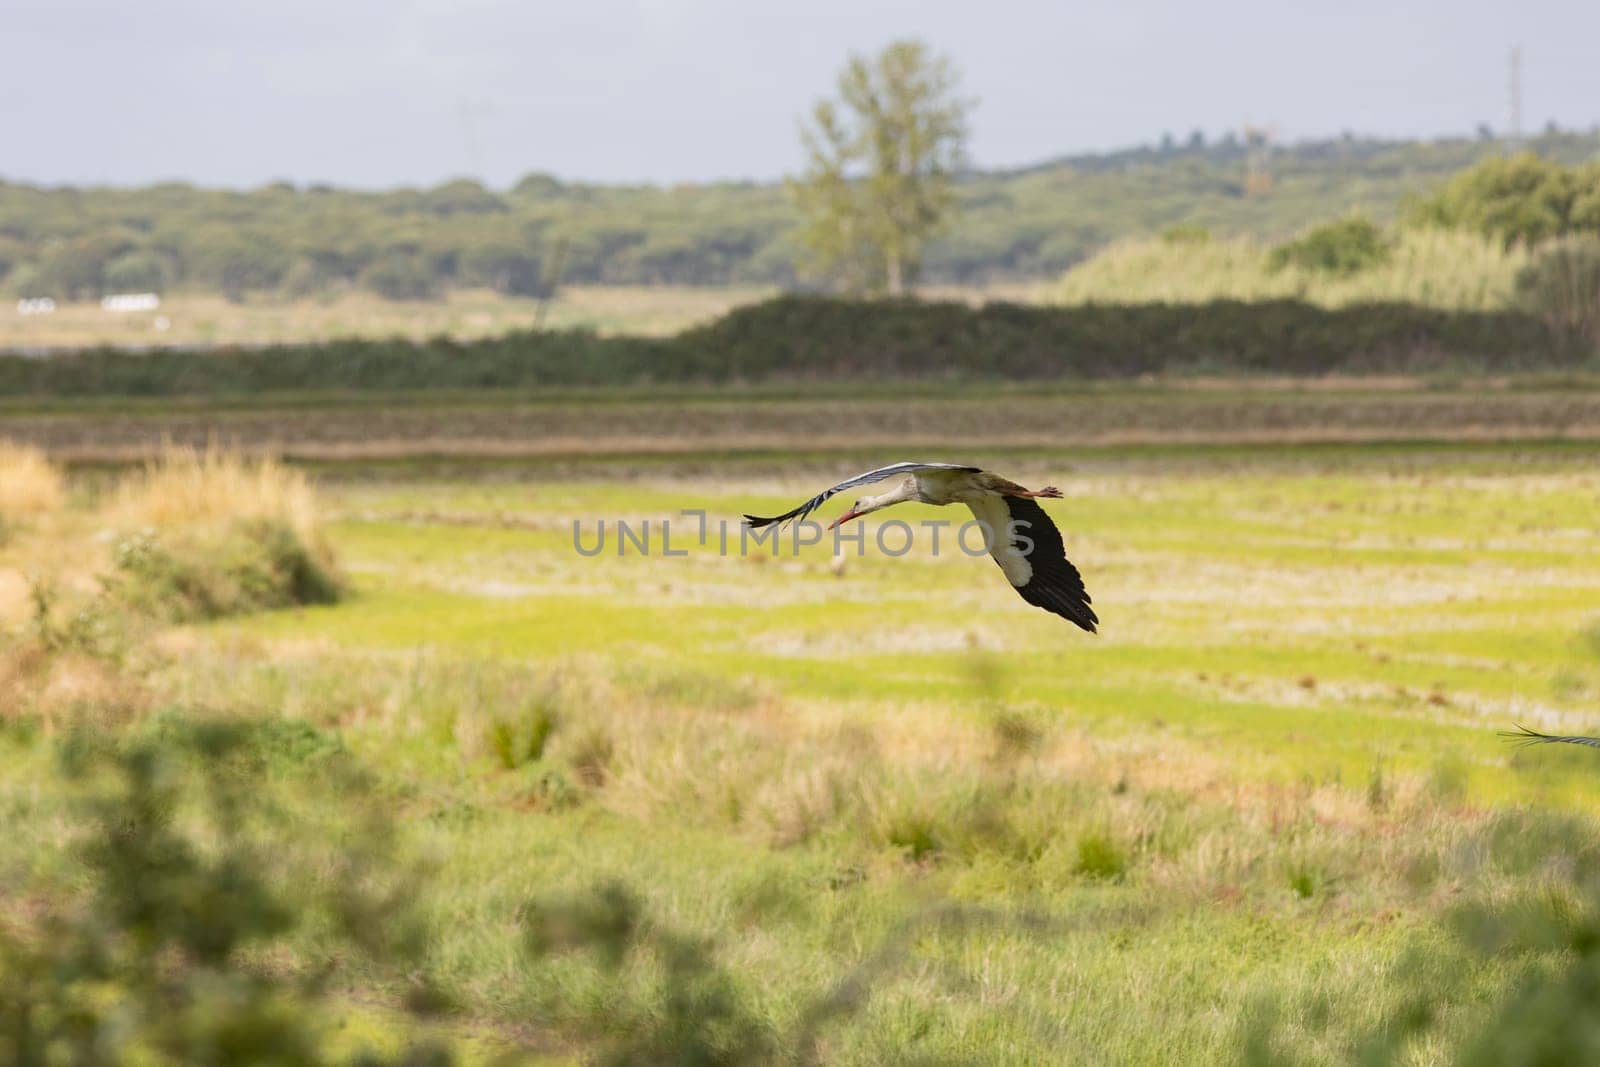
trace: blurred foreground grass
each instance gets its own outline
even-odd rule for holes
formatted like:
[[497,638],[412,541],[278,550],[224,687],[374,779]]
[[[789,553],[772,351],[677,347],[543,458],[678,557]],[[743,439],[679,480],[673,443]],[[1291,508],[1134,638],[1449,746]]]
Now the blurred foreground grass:
[[[349,589],[340,603],[143,631],[100,648],[44,647],[24,571],[92,599],[102,514],[86,481],[59,512],[19,517],[0,556],[0,603],[14,634],[0,669],[6,698],[0,800],[15,831],[0,843],[5,925],[28,933],[46,900],[84,883],[80,783],[61,774],[62,756],[85,726],[136,752],[161,722],[244,724],[248,792],[289,812],[267,879],[303,880],[307,910],[342,883],[319,849],[387,839],[356,884],[400,878],[416,954],[395,960],[345,946],[326,921],[306,920],[241,953],[242,963],[279,977],[319,974],[318,1002],[403,1049],[412,1033],[491,1042],[492,1050],[626,1062],[1416,1062],[1588,1051],[1583,1000],[1600,871],[1600,785],[1592,752],[1507,748],[1494,733],[1512,722],[1578,731],[1600,727],[1600,554],[1596,550],[1600,447],[1551,445],[1285,447],[1010,454],[1001,471],[1067,491],[1052,508],[1105,623],[1091,639],[1017,599],[989,560],[919,546],[903,559],[870,551],[836,566],[825,548],[722,556],[678,509],[703,508],[712,521],[800,498],[818,487],[761,462],[697,457],[692,477],[655,467],[622,480],[529,477],[518,467],[323,483],[324,532]],[[653,554],[577,555],[571,527],[651,520]],[[174,817],[203,853],[223,846],[190,800]],[[443,1021],[411,1018],[419,981]],[[363,820],[370,804],[393,823],[383,837]],[[661,556],[660,521],[687,556]],[[906,522],[964,516],[910,507]],[[359,799],[336,788],[345,773],[362,777]]]

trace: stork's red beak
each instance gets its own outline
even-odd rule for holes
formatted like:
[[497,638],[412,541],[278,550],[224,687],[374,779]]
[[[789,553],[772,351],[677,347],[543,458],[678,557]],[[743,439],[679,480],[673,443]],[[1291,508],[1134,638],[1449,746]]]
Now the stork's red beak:
[[837,528],[842,524],[857,517],[858,512],[853,509],[849,509],[837,518],[830,524],[829,529],[832,530]]

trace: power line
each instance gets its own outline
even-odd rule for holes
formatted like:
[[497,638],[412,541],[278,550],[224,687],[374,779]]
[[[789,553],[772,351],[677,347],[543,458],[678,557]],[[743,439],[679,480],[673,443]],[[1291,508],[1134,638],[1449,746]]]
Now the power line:
[[1522,50],[1520,45],[1512,45],[1509,51],[1508,62],[1507,102],[1507,139],[1512,146],[1520,145],[1522,138]]

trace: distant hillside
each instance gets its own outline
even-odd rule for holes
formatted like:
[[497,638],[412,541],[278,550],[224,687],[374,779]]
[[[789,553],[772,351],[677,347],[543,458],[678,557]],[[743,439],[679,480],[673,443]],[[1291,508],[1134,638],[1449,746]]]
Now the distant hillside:
[[[792,207],[780,184],[726,183],[665,188],[586,185],[534,174],[502,193],[464,179],[431,188],[368,192],[274,184],[247,193],[168,184],[140,188],[46,188],[0,181],[0,284],[16,295],[87,299],[108,291],[185,288],[243,295],[263,290],[303,296],[358,285],[395,298],[427,298],[449,287],[487,287],[510,293],[538,294],[558,271],[567,282],[717,285],[736,283],[793,284]],[[1188,221],[1224,235],[1278,237],[1357,207],[1382,220],[1402,199],[1503,146],[1490,141],[1390,142],[1349,138],[1253,152],[1258,164],[1250,177],[1251,150],[1238,141],[1178,144],[1064,158],[1021,170],[970,174],[962,184],[963,211],[954,229],[934,245],[923,273],[927,281],[964,283],[1053,277],[1112,240]],[[1527,144],[1535,151],[1572,163],[1600,155],[1600,134],[1550,133]]]

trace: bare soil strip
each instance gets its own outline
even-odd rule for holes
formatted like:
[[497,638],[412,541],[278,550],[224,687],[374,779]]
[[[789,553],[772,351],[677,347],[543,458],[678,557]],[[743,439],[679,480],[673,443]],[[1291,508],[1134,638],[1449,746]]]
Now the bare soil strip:
[[38,446],[62,461],[121,461],[149,455],[166,443],[214,443],[305,460],[382,459],[429,456],[539,457],[674,454],[712,451],[889,449],[940,442],[999,448],[1053,448],[1165,444],[1305,444],[1322,442],[1600,440],[1600,391],[1403,391],[1387,386],[1367,392],[1345,394],[1162,392],[1145,395],[1074,395],[1032,396],[975,392],[972,396],[766,399],[733,404],[722,399],[518,404],[379,405],[229,410],[136,410],[0,414],[0,437]]

